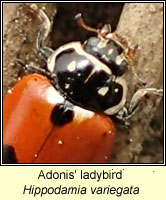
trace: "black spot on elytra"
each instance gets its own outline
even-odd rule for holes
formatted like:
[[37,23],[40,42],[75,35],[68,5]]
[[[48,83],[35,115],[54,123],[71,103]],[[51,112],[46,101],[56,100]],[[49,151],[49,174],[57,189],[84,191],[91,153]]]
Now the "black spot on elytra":
[[17,163],[17,161],[15,151],[13,147],[5,144],[3,146],[3,162],[2,160],[3,164],[12,164]]
[[56,105],[52,111],[51,116],[51,120],[53,124],[58,125],[64,125],[72,121],[74,116],[73,108],[72,107],[70,103],[70,105],[66,103],[64,104],[60,104]]

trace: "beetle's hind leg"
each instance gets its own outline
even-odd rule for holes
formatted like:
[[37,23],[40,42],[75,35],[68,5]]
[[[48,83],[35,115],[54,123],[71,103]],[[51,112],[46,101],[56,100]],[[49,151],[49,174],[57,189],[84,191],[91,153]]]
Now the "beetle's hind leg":
[[162,98],[163,94],[163,89],[151,88],[141,88],[143,89],[139,89],[133,96],[131,100],[128,108],[124,107],[117,113],[115,117],[119,120],[123,122],[124,123],[126,122],[127,124],[127,121],[135,112],[138,107],[139,103],[144,100],[144,99],[153,95],[161,96]]

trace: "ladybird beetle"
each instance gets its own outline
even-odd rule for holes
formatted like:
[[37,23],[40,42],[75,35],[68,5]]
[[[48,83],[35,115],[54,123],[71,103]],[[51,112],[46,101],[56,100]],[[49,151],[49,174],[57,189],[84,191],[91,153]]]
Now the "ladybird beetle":
[[[115,133],[115,128],[110,116],[114,115],[117,119],[125,121],[133,114],[139,103],[146,94],[153,94],[162,96],[163,90],[154,88],[147,88],[139,89],[134,95],[128,108],[125,107],[127,92],[127,84],[122,75],[127,71],[129,65],[133,65],[133,57],[138,46],[128,46],[127,41],[122,38],[116,33],[111,33],[111,27],[108,23],[100,29],[95,29],[87,26],[84,22],[80,13],[75,17],[80,25],[89,31],[97,33],[97,37],[91,37],[82,44],[78,41],[65,44],[54,51],[43,45],[50,31],[50,21],[43,11],[33,4],[28,8],[31,12],[35,13],[42,22],[36,43],[37,49],[41,56],[45,58],[47,63],[47,69],[26,65],[23,67],[29,72],[33,72],[34,74],[26,76],[14,87],[11,93],[4,98],[3,130],[4,156],[5,163],[12,159],[10,162],[27,163],[105,163],[112,149]],[[144,83],[135,73],[133,69],[134,74],[138,80]]]

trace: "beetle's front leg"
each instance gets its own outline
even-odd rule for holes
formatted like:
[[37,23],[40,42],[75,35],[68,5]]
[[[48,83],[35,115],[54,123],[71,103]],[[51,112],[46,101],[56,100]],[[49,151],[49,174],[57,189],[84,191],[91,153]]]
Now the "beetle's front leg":
[[128,108],[124,107],[119,111],[115,117],[119,120],[123,122],[123,123],[127,123],[127,121],[135,112],[140,102],[144,100],[147,97],[149,97],[153,95],[162,96],[163,96],[163,89],[151,88],[141,88],[143,89],[139,89],[133,96],[131,100]]
[[30,10],[30,12],[37,16],[38,19],[40,23],[40,29],[38,33],[36,44],[36,48],[43,58],[47,60],[53,52],[53,50],[51,48],[43,46],[45,45],[45,42],[50,32],[51,28],[51,23],[48,17],[43,10],[39,8],[36,4],[33,4],[29,6],[27,4],[23,4]]

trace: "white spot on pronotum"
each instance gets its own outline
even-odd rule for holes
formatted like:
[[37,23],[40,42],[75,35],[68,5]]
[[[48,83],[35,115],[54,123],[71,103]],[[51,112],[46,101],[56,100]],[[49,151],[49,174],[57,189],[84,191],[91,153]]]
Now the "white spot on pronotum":
[[62,140],[58,140],[58,144],[61,145],[63,144]]
[[97,45],[98,48],[102,48],[106,47],[108,41],[106,40],[101,40]]
[[65,85],[65,89],[68,89],[70,86],[71,85],[66,83]]
[[119,65],[121,64],[124,59],[123,60],[123,56],[122,58],[120,55],[116,57],[116,64]]
[[113,53],[113,49],[111,49],[108,51],[108,55],[111,55]]
[[67,67],[67,69],[71,72],[75,71],[76,69],[76,61],[72,61]]
[[98,94],[103,95],[101,96],[105,96],[109,89],[109,87],[103,87],[98,90]]

